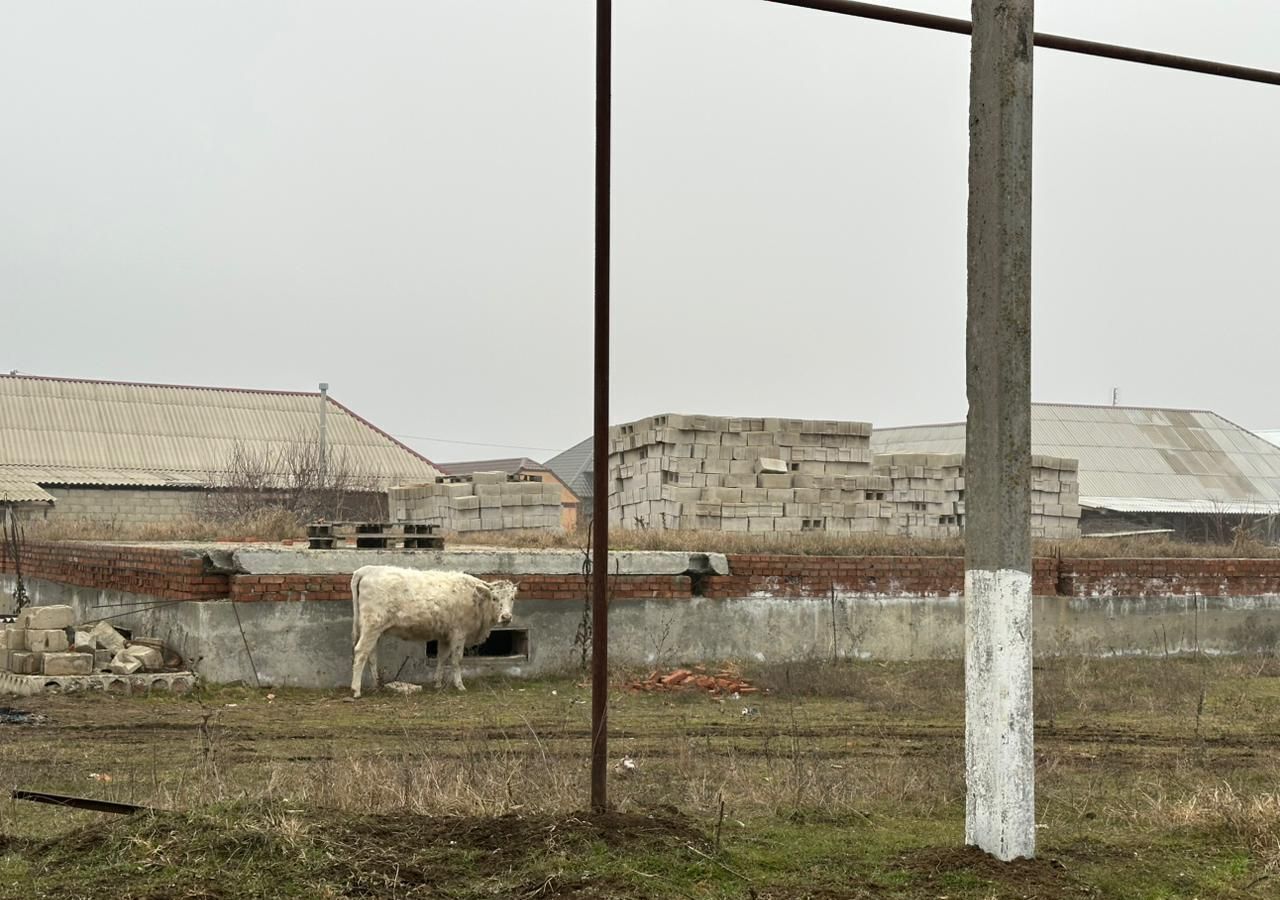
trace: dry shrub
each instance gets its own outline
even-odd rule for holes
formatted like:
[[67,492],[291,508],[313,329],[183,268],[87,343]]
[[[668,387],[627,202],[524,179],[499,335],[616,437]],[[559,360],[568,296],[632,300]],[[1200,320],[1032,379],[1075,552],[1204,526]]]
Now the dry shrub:
[[[773,554],[815,556],[939,556],[960,557],[964,555],[964,538],[930,539],[890,535],[843,535],[822,532],[749,534],[691,530],[613,530],[609,535],[610,550],[632,550],[714,552],[730,554]],[[1172,541],[1165,535],[1109,539],[1082,538],[1058,541],[1038,540],[1033,543],[1036,557],[1086,558],[1280,558],[1280,547],[1253,540],[1242,540],[1230,545]],[[530,531],[470,532],[448,535],[451,544],[536,549],[581,549],[587,545],[586,532]]]
[[1150,812],[1157,821],[1166,820],[1179,825],[1221,829],[1248,848],[1266,872],[1280,872],[1280,794],[1272,792],[1242,793],[1225,781],[1216,787],[1199,789],[1181,799],[1156,803]]
[[28,540],[49,541],[65,540],[158,541],[193,541],[248,540],[275,541],[298,538],[305,535],[305,527],[294,513],[280,508],[261,508],[229,519],[190,516],[165,522],[138,524],[121,524],[113,521],[87,518],[66,518],[34,519],[26,526]]

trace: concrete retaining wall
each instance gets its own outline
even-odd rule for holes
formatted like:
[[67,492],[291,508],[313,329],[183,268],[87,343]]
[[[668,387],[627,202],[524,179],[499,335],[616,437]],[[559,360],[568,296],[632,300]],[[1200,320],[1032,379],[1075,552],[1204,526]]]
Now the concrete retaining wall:
[[[168,643],[207,681],[261,683],[330,688],[348,684],[351,659],[349,572],[363,563],[391,563],[469,571],[490,578],[513,578],[521,585],[513,626],[529,630],[529,658],[467,661],[471,670],[526,675],[565,669],[579,657],[573,641],[585,604],[580,555],[573,552],[469,551],[311,551],[288,548],[33,542],[25,548],[23,563],[29,590],[37,604],[70,603],[83,623],[105,618]],[[963,645],[963,560],[925,557],[818,557],[668,553],[612,553],[611,659],[634,667],[730,659],[780,661],[837,656],[892,660],[960,657]],[[1158,655],[1199,650],[1215,654],[1280,650],[1280,559],[1037,559],[1033,572],[1035,644],[1038,654]],[[431,680],[425,646],[387,639],[379,655],[383,673],[412,681]],[[0,563],[0,612],[6,611],[14,587],[12,559]]]
[[[722,660],[787,661],[832,657],[897,660],[961,657],[963,645],[963,601],[957,597],[896,597],[837,592],[834,596],[655,599],[615,599],[610,614],[611,660],[625,667]],[[82,622],[115,615],[113,622],[167,642],[204,680],[255,684],[254,669],[262,685],[334,688],[349,685],[351,660],[350,604],[336,601],[288,602],[177,601],[127,592],[69,586],[37,579],[27,584],[36,604],[70,603]],[[1199,650],[1211,653],[1259,652],[1280,649],[1280,595],[1256,597],[1038,598],[1033,603],[1037,655],[1161,655]],[[582,614],[581,601],[517,599],[514,626],[529,629],[530,651],[528,660],[485,661],[468,659],[467,671],[523,676],[565,670],[579,658],[572,641]],[[386,678],[429,683],[435,671],[424,646],[388,638],[381,644],[379,663]],[[0,575],[0,592],[12,592],[12,576]]]

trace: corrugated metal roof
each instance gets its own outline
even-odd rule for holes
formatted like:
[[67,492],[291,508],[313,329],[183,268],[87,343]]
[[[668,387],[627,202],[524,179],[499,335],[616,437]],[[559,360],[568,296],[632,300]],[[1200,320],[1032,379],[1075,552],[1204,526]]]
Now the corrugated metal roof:
[[[1280,511],[1280,448],[1210,411],[1032,404],[1032,436],[1034,453],[1079,459],[1080,504],[1119,511],[1154,512],[1260,513]],[[872,452],[963,453],[965,444],[964,423],[875,430],[872,436]]]
[[36,484],[28,480],[0,471],[0,504],[7,503],[52,503],[55,499]]
[[[214,484],[224,473],[237,445],[256,458],[317,440],[320,394],[95,381],[25,376],[0,375],[0,471],[41,484],[156,485]],[[329,397],[326,418],[326,440],[331,460],[341,459],[354,476],[385,486],[403,481],[432,480],[438,473],[431,462]]]

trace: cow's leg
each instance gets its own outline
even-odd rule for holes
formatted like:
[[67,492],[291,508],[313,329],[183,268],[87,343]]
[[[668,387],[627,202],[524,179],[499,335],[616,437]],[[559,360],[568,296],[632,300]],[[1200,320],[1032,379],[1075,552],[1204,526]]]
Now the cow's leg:
[[466,691],[463,684],[461,667],[465,646],[465,635],[456,632],[450,639],[451,662],[453,669],[453,683],[455,688],[460,691]]
[[437,638],[437,663],[434,684],[438,691],[443,685],[443,675],[446,662],[451,652],[450,645],[447,638]]
[[[375,650],[380,633],[371,631],[363,631],[353,650],[352,692],[354,698],[359,698],[361,694],[361,687],[364,670],[371,653]],[[375,683],[376,681],[376,662],[375,664]]]

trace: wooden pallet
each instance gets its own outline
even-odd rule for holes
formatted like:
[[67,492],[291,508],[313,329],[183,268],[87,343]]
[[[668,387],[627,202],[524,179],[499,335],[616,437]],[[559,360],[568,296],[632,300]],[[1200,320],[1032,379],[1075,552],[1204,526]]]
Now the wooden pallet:
[[444,540],[435,523],[315,523],[307,526],[309,549],[318,549],[444,549]]

